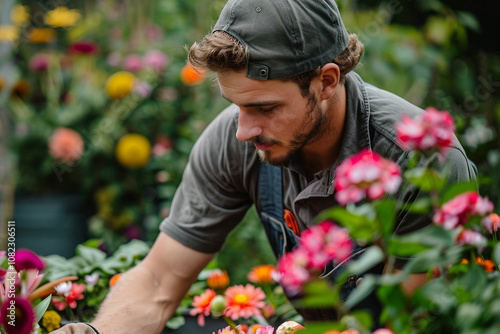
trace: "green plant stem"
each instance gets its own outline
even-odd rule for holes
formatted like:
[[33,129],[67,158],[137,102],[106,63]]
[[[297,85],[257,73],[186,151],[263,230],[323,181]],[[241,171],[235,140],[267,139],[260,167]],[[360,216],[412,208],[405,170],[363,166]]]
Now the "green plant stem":
[[269,300],[269,301],[275,310],[277,307],[277,302],[274,294],[270,285],[271,284],[267,284],[263,285],[264,290]]
[[236,327],[235,321],[234,323],[230,318],[227,318],[229,317],[223,315],[222,317],[230,327],[231,329],[235,329]]

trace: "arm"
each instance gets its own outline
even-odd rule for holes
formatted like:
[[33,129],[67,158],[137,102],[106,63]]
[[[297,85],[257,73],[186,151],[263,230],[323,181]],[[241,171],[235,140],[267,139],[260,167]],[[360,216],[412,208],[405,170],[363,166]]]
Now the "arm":
[[[108,295],[92,324],[101,334],[126,333],[160,333],[168,320],[173,314],[190,286],[195,280],[200,271],[208,264],[215,254],[206,254],[195,251],[181,244],[164,233],[160,233],[149,254],[141,263],[124,274]],[[52,334],[93,333],[92,329],[84,324],[73,324],[56,331]]]

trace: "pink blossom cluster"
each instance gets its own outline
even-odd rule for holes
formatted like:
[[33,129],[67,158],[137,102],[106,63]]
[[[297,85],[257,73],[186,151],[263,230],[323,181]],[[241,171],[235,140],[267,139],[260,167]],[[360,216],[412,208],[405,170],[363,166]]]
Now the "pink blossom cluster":
[[336,192],[335,197],[339,204],[344,205],[357,202],[366,197],[372,200],[379,199],[387,193],[393,193],[397,191],[402,181],[401,172],[398,165],[394,162],[383,158],[369,149],[365,149],[358,153],[348,158],[341,163],[336,170],[335,181],[335,188]]
[[480,232],[470,229],[463,229],[457,237],[456,242],[460,245],[471,245],[475,246],[478,250],[480,253],[487,245],[487,240]]
[[476,216],[482,217],[482,221],[483,225],[487,223],[487,221],[491,219],[489,215],[493,209],[493,203],[487,199],[483,198],[476,192],[467,192],[457,196],[449,201],[443,204],[441,208],[434,214],[434,223],[438,225],[442,225],[445,229],[450,230],[460,225],[464,225],[469,221],[471,217]]
[[[169,62],[169,59],[167,55],[161,51],[157,50],[149,50],[143,57],[137,54],[133,54],[126,56],[123,60],[123,66],[125,70],[135,73],[139,72],[146,68],[152,69],[157,72],[162,72],[167,66]],[[118,58],[117,61],[116,66],[119,62]],[[114,55],[118,57],[120,55]]]
[[452,143],[454,135],[455,125],[453,119],[447,111],[440,111],[432,107],[428,107],[423,114],[414,119],[407,115],[403,115],[402,119],[396,126],[397,134],[397,138],[400,144],[404,149],[411,150],[427,151],[429,150],[439,152],[442,159],[444,155]]
[[278,261],[277,268],[277,280],[291,295],[300,293],[304,284],[311,279],[323,271],[325,265],[333,261],[340,262],[345,261],[349,256],[353,249],[353,244],[346,230],[329,221],[325,221],[317,225],[312,226],[303,233],[300,240],[299,246],[291,252],[287,253]]

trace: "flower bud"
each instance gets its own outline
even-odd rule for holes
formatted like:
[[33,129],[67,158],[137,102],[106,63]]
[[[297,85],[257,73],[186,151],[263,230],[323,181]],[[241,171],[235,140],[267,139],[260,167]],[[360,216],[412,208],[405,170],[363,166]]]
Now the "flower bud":
[[214,297],[210,303],[210,309],[213,314],[217,316],[222,314],[222,313],[226,307],[226,302],[225,298],[221,295],[218,295]]

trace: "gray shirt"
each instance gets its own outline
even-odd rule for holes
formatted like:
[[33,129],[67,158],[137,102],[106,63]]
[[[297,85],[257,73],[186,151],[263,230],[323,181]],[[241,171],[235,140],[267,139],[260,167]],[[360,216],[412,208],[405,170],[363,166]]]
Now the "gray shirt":
[[[184,172],[182,181],[174,197],[170,215],[162,223],[159,229],[186,246],[201,252],[212,253],[220,250],[228,234],[241,220],[251,205],[255,203],[257,212],[260,212],[258,193],[259,160],[255,146],[251,143],[237,141],[236,136],[239,108],[232,104],[219,114],[216,118],[206,129],[195,144]],[[408,162],[410,152],[403,150],[396,141],[395,125],[401,118],[402,114],[407,114],[413,117],[424,111],[393,94],[365,83],[356,73],[349,73],[346,78],[346,89],[347,103],[343,138],[339,157],[332,167],[315,174],[313,180],[308,183],[300,161],[293,161],[282,169],[284,208],[290,210],[296,218],[301,230],[307,228],[318,213],[336,204],[333,185],[335,169],[344,159],[367,147],[382,156],[396,162],[403,170]],[[456,138],[454,144],[447,154],[446,160],[451,169],[448,181],[468,180],[474,177],[463,149]],[[417,216],[402,211],[397,214],[395,233],[403,234],[425,226],[431,222],[430,216]],[[420,192],[409,184],[405,184],[395,196],[401,200],[412,202],[420,196]],[[421,160],[420,165],[428,164],[427,160]],[[438,168],[443,166],[432,166]]]

